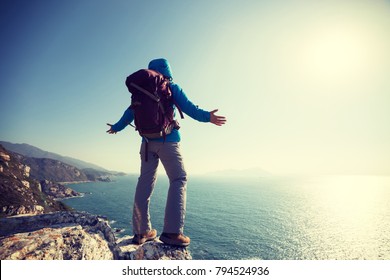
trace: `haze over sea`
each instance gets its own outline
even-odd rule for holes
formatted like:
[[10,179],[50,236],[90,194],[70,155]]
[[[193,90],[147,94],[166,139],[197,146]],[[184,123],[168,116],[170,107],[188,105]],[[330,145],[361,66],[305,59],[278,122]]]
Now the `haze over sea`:
[[[191,237],[191,244],[189,248],[194,259],[264,259],[269,260],[292,259],[296,260],[329,259],[341,259],[345,260],[356,259],[390,259],[390,177],[384,176],[274,177],[268,176],[254,178],[224,177],[190,177],[187,193],[187,211],[185,233]],[[66,204],[76,209],[106,216],[112,223],[112,227],[126,230],[119,235],[132,235],[131,220],[133,199],[137,178],[136,174],[117,178],[113,183],[98,182],[70,185],[77,191],[86,193],[84,197],[65,200]],[[163,225],[164,213],[168,184],[167,179],[160,175],[151,200],[151,213],[152,225],[161,233]]]

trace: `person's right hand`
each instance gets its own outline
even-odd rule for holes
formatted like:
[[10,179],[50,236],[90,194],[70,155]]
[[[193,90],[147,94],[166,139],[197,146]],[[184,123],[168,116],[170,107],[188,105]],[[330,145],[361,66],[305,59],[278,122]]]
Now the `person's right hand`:
[[226,123],[226,118],[223,116],[218,116],[214,114],[219,110],[217,109],[216,109],[210,112],[210,122],[218,126],[221,126]]
[[108,126],[110,126],[110,129],[106,131],[107,133],[111,134],[115,134],[118,132],[114,130],[113,130],[112,126],[114,125],[107,123]]

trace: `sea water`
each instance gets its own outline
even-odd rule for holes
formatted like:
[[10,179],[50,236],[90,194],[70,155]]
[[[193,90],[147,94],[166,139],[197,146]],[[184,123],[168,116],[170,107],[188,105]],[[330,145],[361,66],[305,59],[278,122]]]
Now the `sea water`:
[[[306,177],[307,178],[269,176],[253,178],[230,178],[190,177],[187,188],[187,210],[185,228],[185,234],[191,237],[191,244],[189,248],[194,259],[217,260],[237,259],[292,260],[374,259],[372,260],[390,259],[390,177],[360,176]],[[70,185],[77,191],[85,193],[83,197],[70,199],[63,201],[75,209],[105,216],[110,220],[112,227],[118,229],[118,235],[132,235],[131,222],[133,200],[137,178],[136,174],[122,177],[116,177],[115,182],[98,182]],[[161,233],[163,226],[165,204],[169,182],[164,176],[160,175],[151,200],[150,211],[153,228]]]

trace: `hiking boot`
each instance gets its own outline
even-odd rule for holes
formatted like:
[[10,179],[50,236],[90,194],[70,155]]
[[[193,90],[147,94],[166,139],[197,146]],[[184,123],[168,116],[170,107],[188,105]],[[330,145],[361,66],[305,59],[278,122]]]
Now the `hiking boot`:
[[154,229],[151,230],[143,234],[135,234],[132,240],[132,243],[140,245],[148,241],[150,241],[154,240],[157,236],[157,231]]
[[160,240],[166,244],[171,245],[186,247],[187,246],[190,244],[190,238],[184,235],[185,234],[166,233],[162,233],[160,237]]

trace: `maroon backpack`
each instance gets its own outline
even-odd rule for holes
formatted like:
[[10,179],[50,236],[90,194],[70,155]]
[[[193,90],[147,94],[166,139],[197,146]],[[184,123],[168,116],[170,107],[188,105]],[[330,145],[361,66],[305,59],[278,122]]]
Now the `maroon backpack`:
[[126,81],[126,85],[131,95],[131,104],[130,108],[133,110],[135,127],[139,134],[147,140],[163,137],[165,141],[166,135],[170,134],[173,128],[179,129],[178,123],[174,118],[174,105],[177,107],[182,118],[183,118],[182,112],[173,99],[171,90],[169,84],[169,79],[166,78],[161,74],[155,71],[146,69],[141,69],[127,77]]

